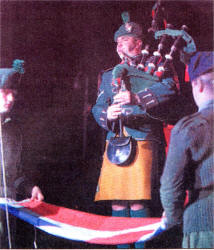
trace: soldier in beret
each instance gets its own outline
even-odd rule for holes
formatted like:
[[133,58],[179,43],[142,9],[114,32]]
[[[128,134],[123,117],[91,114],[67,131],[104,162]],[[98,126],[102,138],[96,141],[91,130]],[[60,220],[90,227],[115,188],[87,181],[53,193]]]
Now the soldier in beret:
[[[214,170],[213,166],[214,158],[214,142],[213,138],[214,118],[213,108],[214,102],[214,52],[196,52],[190,59],[188,67],[189,74],[192,85],[192,91],[195,102],[198,107],[198,112],[183,118],[176,124],[172,131],[171,136],[168,154],[161,180],[161,187],[160,192],[162,205],[165,211],[166,219],[166,224],[168,228],[178,225],[183,225],[183,248],[214,248],[214,242],[213,234],[214,226],[213,216],[214,206]],[[184,203],[186,194],[186,190],[188,190],[188,203],[184,208]]]
[[[17,93],[17,86],[20,81],[21,74],[24,73],[21,60],[15,60],[12,68],[0,68],[0,110],[1,142],[3,147],[1,147],[1,154],[0,189],[0,198],[5,196],[12,199],[16,200],[16,194],[22,195],[22,197],[31,196],[31,199],[43,200],[44,198],[42,193],[39,187],[32,184],[29,180],[21,167],[20,160],[21,162],[22,144],[22,136],[21,129],[16,119],[12,119],[11,111],[13,107]],[[14,216],[9,216],[9,222],[11,235],[10,236],[11,241],[9,243],[8,231],[5,212],[2,210],[0,210],[0,248],[2,249],[11,247],[16,249],[15,244],[16,221]]]
[[[160,216],[161,212],[161,207],[159,195],[160,179],[165,158],[165,141],[162,121],[148,114],[146,110],[154,106],[158,109],[169,100],[175,100],[177,93],[176,85],[173,79],[173,73],[169,71],[167,77],[160,81],[158,77],[152,75],[142,70],[141,59],[142,61],[142,30],[140,25],[129,20],[129,15],[125,11],[122,15],[124,23],[115,33],[114,39],[117,44],[117,52],[122,61],[112,69],[106,71],[102,74],[98,97],[96,103],[93,107],[92,111],[95,119],[100,126],[108,131],[106,141],[106,149],[110,138],[115,136],[118,132],[118,117],[121,118],[125,135],[131,136],[136,141],[137,147],[135,156],[132,162],[124,167],[119,166],[110,162],[105,150],[102,167],[95,197],[95,201],[111,201],[112,209],[112,216],[121,217],[143,217]],[[120,84],[124,79],[127,90],[123,92]],[[144,243],[135,243],[135,248],[144,248]],[[128,243],[123,245],[118,245],[118,248],[131,248]]]

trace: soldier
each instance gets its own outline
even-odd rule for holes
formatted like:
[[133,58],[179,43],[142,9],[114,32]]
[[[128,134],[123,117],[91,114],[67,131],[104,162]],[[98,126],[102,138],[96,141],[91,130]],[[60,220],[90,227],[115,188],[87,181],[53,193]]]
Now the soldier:
[[[198,107],[198,112],[183,118],[176,124],[172,131],[168,154],[161,180],[161,185],[160,194],[167,221],[167,228],[183,224],[183,248],[203,248],[205,249],[214,247],[213,231],[214,227],[213,222],[213,190],[214,186],[213,164],[214,156],[213,133],[214,117],[213,113],[214,95],[214,52],[197,52],[191,58],[188,66],[189,74],[192,85],[192,91],[195,102]],[[186,190],[188,190],[189,201],[185,208],[184,205]]]
[[[16,200],[17,193],[24,195],[31,195],[31,199],[35,199],[42,200],[44,199],[43,195],[39,187],[32,184],[22,168],[20,163],[21,159],[22,147],[22,137],[21,130],[18,123],[16,119],[12,119],[11,111],[13,107],[17,93],[16,86],[20,80],[20,74],[23,73],[23,68],[19,67],[23,62],[15,59],[13,68],[6,68],[0,69],[0,108],[1,138],[0,136],[1,144],[1,151],[0,192],[0,197],[4,197],[11,198]],[[9,217],[9,221],[11,236],[11,243],[9,241],[6,223],[6,218],[4,210],[0,210],[0,248],[15,247],[16,219],[12,216]]]
[[[108,131],[106,149],[104,155],[102,167],[95,197],[95,201],[111,201],[112,209],[112,216],[121,217],[144,217],[159,216],[161,212],[161,207],[159,197],[159,183],[165,158],[165,140],[163,132],[163,122],[148,114],[145,110],[154,106],[159,111],[163,108],[162,103],[166,106],[166,101],[175,100],[177,95],[177,90],[176,85],[173,79],[173,74],[169,69],[167,76],[160,81],[158,77],[152,75],[142,69],[142,56],[141,52],[142,46],[142,30],[139,24],[130,21],[128,13],[123,13],[123,18],[124,24],[115,32],[114,39],[117,44],[117,52],[122,60],[120,64],[111,69],[104,72],[101,77],[101,83],[97,100],[92,110],[95,119],[100,126]],[[120,166],[111,162],[108,158],[106,153],[110,138],[118,134],[118,122],[120,116],[123,126],[123,132],[134,139],[137,145],[134,159],[125,166]],[[123,92],[120,84],[124,79],[127,90]],[[144,248],[144,243],[135,243],[135,248]],[[118,248],[130,248],[129,244],[118,245]],[[159,212],[153,214],[150,211]]]

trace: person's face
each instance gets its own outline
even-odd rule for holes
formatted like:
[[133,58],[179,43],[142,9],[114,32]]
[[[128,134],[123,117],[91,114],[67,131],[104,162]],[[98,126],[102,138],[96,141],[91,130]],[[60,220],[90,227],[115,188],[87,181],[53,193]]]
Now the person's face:
[[191,82],[192,86],[192,92],[196,105],[199,107],[203,106],[207,101],[212,100],[214,99],[214,72],[210,72],[205,74],[204,74],[195,79]]
[[0,113],[2,113],[9,112],[11,109],[14,103],[15,99],[15,94],[14,90],[8,89],[0,89]]
[[204,101],[204,95],[202,95],[202,94],[204,90],[204,86],[200,78],[198,76],[198,78],[192,81],[192,92],[194,99],[195,102],[198,107],[200,107],[200,106]]
[[142,42],[141,40],[131,36],[120,36],[117,40],[117,52],[120,57],[123,58],[124,53],[125,54],[131,57],[138,55],[140,53]]

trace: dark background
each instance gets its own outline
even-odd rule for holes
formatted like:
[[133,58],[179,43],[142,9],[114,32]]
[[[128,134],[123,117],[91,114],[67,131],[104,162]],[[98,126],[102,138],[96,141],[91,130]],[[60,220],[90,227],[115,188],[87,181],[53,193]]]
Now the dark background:
[[[1,1],[1,31],[0,64],[2,68],[11,66],[13,59],[24,59],[26,72],[18,89],[19,93],[16,105],[13,111],[19,117],[24,134],[23,156],[22,160],[25,170],[38,182],[44,193],[47,202],[58,205],[110,216],[110,209],[108,204],[95,204],[93,200],[101,164],[105,132],[96,124],[90,112],[91,106],[96,102],[97,88],[97,76],[100,71],[112,67],[120,61],[115,51],[116,45],[113,40],[114,33],[122,23],[121,13],[128,10],[132,20],[143,25],[145,40],[149,40],[155,49],[157,41],[151,40],[147,32],[152,20],[151,11],[155,1],[38,1]],[[213,1],[200,1],[163,1],[166,10],[167,22],[173,24],[179,30],[183,24],[189,26],[189,33],[194,39],[198,50],[213,50]],[[109,246],[97,246],[82,244],[55,238],[40,232],[40,248],[105,248]],[[165,240],[159,248],[167,247]],[[28,244],[23,240],[20,244]]]

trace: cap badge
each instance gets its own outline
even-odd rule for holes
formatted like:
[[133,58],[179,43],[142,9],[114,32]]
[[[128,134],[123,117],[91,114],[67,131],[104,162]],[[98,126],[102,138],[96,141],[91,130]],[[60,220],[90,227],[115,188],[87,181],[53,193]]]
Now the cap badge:
[[126,31],[130,33],[131,32],[132,32],[133,27],[130,23],[126,23],[125,26]]

